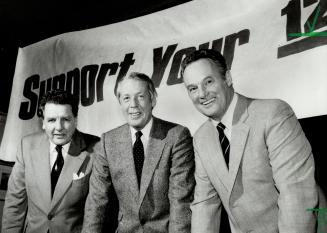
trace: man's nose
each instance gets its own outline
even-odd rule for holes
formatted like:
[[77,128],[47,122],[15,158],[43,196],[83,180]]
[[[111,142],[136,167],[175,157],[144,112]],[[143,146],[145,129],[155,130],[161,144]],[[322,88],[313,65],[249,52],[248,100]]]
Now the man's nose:
[[137,98],[131,98],[130,105],[130,107],[137,107],[138,106],[138,102]]
[[199,93],[199,97],[201,98],[205,98],[207,94],[206,88],[201,85],[199,88],[199,92],[197,93]]
[[55,125],[55,129],[59,131],[63,129],[63,122],[61,120],[57,120]]

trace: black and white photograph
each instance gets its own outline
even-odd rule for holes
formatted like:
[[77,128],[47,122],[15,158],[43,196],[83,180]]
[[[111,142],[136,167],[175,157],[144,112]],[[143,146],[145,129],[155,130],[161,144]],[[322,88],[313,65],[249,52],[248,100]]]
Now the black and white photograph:
[[327,233],[327,178],[325,174],[326,159],[327,103],[327,0],[227,1],[218,0],[108,1],[81,2],[60,0],[55,2],[11,0],[0,0],[0,71],[0,233],[251,233]]

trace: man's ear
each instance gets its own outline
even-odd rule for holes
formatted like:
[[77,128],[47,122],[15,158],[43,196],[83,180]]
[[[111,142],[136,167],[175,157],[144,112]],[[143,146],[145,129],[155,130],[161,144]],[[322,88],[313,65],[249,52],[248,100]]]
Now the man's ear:
[[231,87],[233,83],[231,74],[230,70],[227,70],[225,75],[225,79],[227,86]]
[[155,107],[156,103],[156,97],[153,95],[151,95],[151,101],[152,109]]

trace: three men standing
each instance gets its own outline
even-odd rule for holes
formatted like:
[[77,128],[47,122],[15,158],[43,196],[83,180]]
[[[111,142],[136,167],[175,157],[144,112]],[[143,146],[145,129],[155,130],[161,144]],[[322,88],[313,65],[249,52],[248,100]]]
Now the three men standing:
[[[83,134],[76,130],[77,105],[62,93],[55,91],[46,96],[41,105],[43,113],[43,128],[45,132],[33,134],[24,138],[18,151],[17,160],[10,178],[3,219],[3,232],[21,232],[25,226],[26,232],[80,232],[84,215],[83,233],[102,233],[107,211],[112,209],[114,204],[108,195],[113,191],[117,194],[119,204],[118,225],[117,232],[124,233],[189,233],[227,233],[260,232],[314,233],[316,228],[316,215],[308,210],[318,206],[318,194],[314,176],[314,162],[310,146],[293,111],[288,104],[280,100],[262,100],[248,98],[234,91],[231,74],[222,55],[214,50],[202,49],[189,54],[182,63],[182,76],[189,95],[196,108],[209,119],[195,133],[193,143],[188,129],[180,125],[159,119],[151,115],[156,103],[157,93],[151,80],[146,74],[134,72],[117,80],[114,91],[127,123],[103,134],[101,140],[94,148],[94,155],[90,156],[96,137]],[[88,190],[89,176],[90,185],[84,213],[84,203]],[[195,165],[194,160],[193,144],[195,153]]]

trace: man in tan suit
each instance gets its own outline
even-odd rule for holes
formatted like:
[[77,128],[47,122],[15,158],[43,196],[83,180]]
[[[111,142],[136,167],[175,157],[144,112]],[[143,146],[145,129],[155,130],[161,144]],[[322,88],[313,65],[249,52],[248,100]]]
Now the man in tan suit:
[[2,233],[19,233],[23,232],[32,233],[68,233],[81,231],[84,213],[84,206],[88,191],[88,183],[92,165],[92,156],[90,156],[93,146],[98,139],[97,137],[79,132],[76,128],[77,124],[78,100],[66,92],[58,90],[54,90],[46,94],[43,98],[40,105],[42,113],[44,131],[31,134],[23,138],[18,149],[16,161],[11,174],[8,185],[3,214],[2,229]]
[[227,68],[225,60],[218,51],[203,49],[190,54],[183,60],[181,73],[190,98],[198,111],[210,118],[197,131],[194,136],[194,143],[196,167],[195,175],[196,183],[194,198],[192,205],[192,233],[211,233],[226,232],[241,233],[251,232],[262,233],[311,233],[315,232],[317,220],[313,212],[306,209],[316,208],[318,203],[317,187],[314,177],[314,161],[310,145],[306,138],[294,113],[288,104],[280,100],[266,100],[252,99],[234,92],[231,75]]
[[156,91],[151,79],[147,75],[140,73],[133,73],[116,81],[115,94],[118,100],[127,123],[103,134],[101,141],[96,147],[96,155],[92,174],[90,180],[90,191],[86,202],[83,229],[82,233],[97,233],[101,232],[106,210],[111,211],[112,202],[107,195],[114,188],[119,201],[118,227],[116,232],[123,233],[189,233],[191,217],[190,204],[193,196],[194,182],[194,156],[191,136],[188,129],[182,126],[156,118],[151,113],[156,104]]

